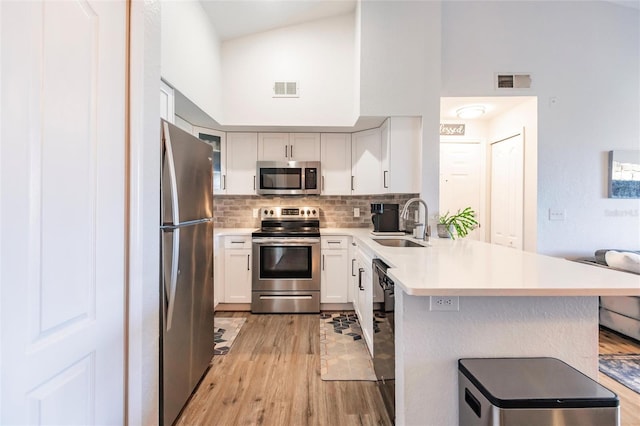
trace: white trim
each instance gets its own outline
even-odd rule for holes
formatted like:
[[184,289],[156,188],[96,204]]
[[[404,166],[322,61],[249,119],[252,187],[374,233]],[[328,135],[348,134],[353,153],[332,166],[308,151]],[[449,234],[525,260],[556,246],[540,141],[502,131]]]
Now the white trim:
[[129,373],[127,386],[128,392],[128,416],[125,422],[130,425],[159,424],[159,301],[159,198],[158,183],[160,179],[160,114],[158,100],[160,85],[160,1],[148,0],[144,2],[131,1],[131,55],[130,72],[131,84],[130,133],[131,145],[130,251],[129,320],[128,329],[129,352],[127,358]]

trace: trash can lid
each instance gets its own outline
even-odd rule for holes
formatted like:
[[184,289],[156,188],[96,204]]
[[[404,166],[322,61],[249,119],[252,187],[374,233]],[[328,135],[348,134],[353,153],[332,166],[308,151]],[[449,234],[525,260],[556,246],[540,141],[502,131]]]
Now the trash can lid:
[[554,358],[474,358],[458,360],[459,371],[466,376],[493,405],[502,408],[575,408],[598,407],[619,407],[619,401],[616,394],[562,361]]

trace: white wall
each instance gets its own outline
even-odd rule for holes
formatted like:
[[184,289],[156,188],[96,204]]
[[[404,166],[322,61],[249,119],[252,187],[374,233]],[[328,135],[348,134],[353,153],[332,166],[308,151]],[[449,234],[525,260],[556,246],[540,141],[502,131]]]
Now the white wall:
[[161,75],[163,79],[194,103],[215,120],[219,122],[223,119],[222,96],[222,71],[220,57],[220,41],[216,32],[199,1],[193,0],[161,0]]
[[[537,196],[537,173],[538,167],[537,160],[538,142],[537,99],[533,98],[509,110],[489,121],[488,126],[488,144],[521,132],[524,127],[524,172],[523,247],[524,251],[536,252],[537,244],[537,225],[538,221]],[[488,163],[490,162],[490,151],[487,151]],[[490,205],[489,200],[486,205]]]
[[[607,151],[617,149],[638,149],[640,137],[640,11],[605,2],[442,2],[442,96],[488,96],[502,94],[494,89],[494,72],[531,72],[533,80],[532,88],[512,94],[538,96],[538,199],[537,216],[538,252],[555,255],[590,255],[598,248],[612,247],[636,249],[640,246],[640,200],[615,200],[606,198]],[[561,223],[548,221],[548,208],[566,209],[566,220]]]
[[[355,19],[352,13],[229,40],[222,43],[224,125],[270,125],[323,126],[352,126],[357,118],[356,114],[354,70],[355,42]],[[300,85],[300,98],[273,98],[273,85],[274,81],[297,81]]]

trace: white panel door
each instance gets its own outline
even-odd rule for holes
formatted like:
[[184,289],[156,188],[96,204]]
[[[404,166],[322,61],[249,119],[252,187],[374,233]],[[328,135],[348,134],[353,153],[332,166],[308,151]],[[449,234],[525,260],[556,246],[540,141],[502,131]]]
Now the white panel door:
[[125,82],[126,18],[125,1],[63,1],[0,2],[2,71],[1,88],[0,201],[1,361],[1,403],[0,424],[61,425],[122,424],[124,420],[124,267],[125,251],[124,232]]
[[319,133],[291,133],[289,137],[290,141],[290,160],[295,161],[320,161],[321,153],[321,139]]
[[257,150],[257,133],[244,133],[228,132],[226,136],[226,177],[223,182],[226,186],[226,194],[231,195],[255,195],[256,191],[256,172]]
[[497,244],[521,250],[523,246],[524,171],[524,140],[521,133],[507,139],[491,144],[491,242]]
[[322,195],[351,195],[351,135],[347,133],[329,133],[321,135],[321,185]]
[[[440,143],[440,182],[439,201],[440,215],[447,212],[454,213],[469,206],[476,211],[478,221],[482,226],[483,218],[481,207],[481,195],[482,191],[481,178],[482,146],[480,143]],[[480,232],[481,229],[475,228],[466,238],[481,240],[482,236]]]

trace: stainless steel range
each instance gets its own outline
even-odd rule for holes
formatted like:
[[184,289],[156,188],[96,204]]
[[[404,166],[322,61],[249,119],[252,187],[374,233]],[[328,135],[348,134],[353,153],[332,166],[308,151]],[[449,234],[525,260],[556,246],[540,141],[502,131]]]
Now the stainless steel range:
[[252,233],[253,276],[252,281],[252,313],[318,313],[320,309],[320,250],[319,209],[315,207],[266,207],[261,209],[261,228]]

